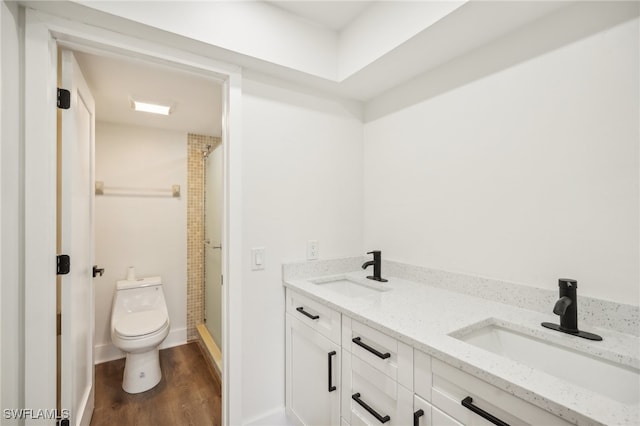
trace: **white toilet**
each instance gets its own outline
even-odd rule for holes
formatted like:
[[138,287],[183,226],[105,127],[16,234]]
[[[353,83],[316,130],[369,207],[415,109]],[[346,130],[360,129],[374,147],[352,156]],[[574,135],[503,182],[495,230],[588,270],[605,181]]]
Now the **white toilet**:
[[162,286],[161,277],[150,277],[146,278],[118,281],[113,301],[111,319],[111,338],[114,345],[121,350],[127,353],[122,387],[126,392],[134,394],[146,391],[154,387],[160,382],[162,375],[160,368],[158,347],[168,335],[170,326],[167,308]]

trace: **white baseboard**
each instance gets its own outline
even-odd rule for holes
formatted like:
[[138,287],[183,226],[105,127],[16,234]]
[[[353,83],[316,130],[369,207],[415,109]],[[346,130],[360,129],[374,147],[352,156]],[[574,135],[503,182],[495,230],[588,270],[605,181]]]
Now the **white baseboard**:
[[253,418],[244,423],[245,425],[250,426],[294,426],[297,424],[287,416],[285,407],[278,407],[259,416]]
[[121,351],[117,348],[111,343],[106,343],[108,344],[96,345],[94,348],[94,363],[97,365],[106,362],[126,357],[125,356],[125,353]]
[[[126,353],[118,349],[111,342],[103,344],[97,345],[94,348],[94,363],[98,364],[126,357]],[[167,337],[160,346],[160,349],[164,349],[185,344],[187,341],[187,332],[186,328],[182,328],[178,329],[172,329]]]
[[172,329],[167,337],[160,346],[160,349],[164,349],[177,346],[182,345],[187,343],[187,331],[186,327],[178,329]]

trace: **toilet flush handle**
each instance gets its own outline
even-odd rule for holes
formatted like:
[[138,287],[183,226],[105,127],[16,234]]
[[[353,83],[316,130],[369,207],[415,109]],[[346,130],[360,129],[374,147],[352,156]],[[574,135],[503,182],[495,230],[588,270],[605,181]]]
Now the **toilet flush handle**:
[[104,273],[104,268],[98,268],[97,265],[94,265],[93,268],[93,276],[94,278],[99,275],[100,276],[102,276]]

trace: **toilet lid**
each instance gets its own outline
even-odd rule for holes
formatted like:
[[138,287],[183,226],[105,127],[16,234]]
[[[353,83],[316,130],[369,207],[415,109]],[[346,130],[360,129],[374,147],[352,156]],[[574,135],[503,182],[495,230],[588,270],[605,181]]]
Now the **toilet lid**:
[[147,310],[149,311],[144,311],[128,313],[122,316],[115,324],[115,331],[120,335],[124,337],[132,337],[139,336],[155,332],[161,328],[166,324],[167,320],[166,314],[157,310]]

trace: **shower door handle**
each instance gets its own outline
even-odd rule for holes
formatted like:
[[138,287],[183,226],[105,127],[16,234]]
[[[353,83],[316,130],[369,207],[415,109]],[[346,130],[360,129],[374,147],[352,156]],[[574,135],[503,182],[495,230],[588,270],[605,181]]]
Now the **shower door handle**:
[[205,245],[209,246],[212,249],[221,249],[222,247],[221,245],[213,246],[211,246],[211,243],[209,239],[203,241]]

